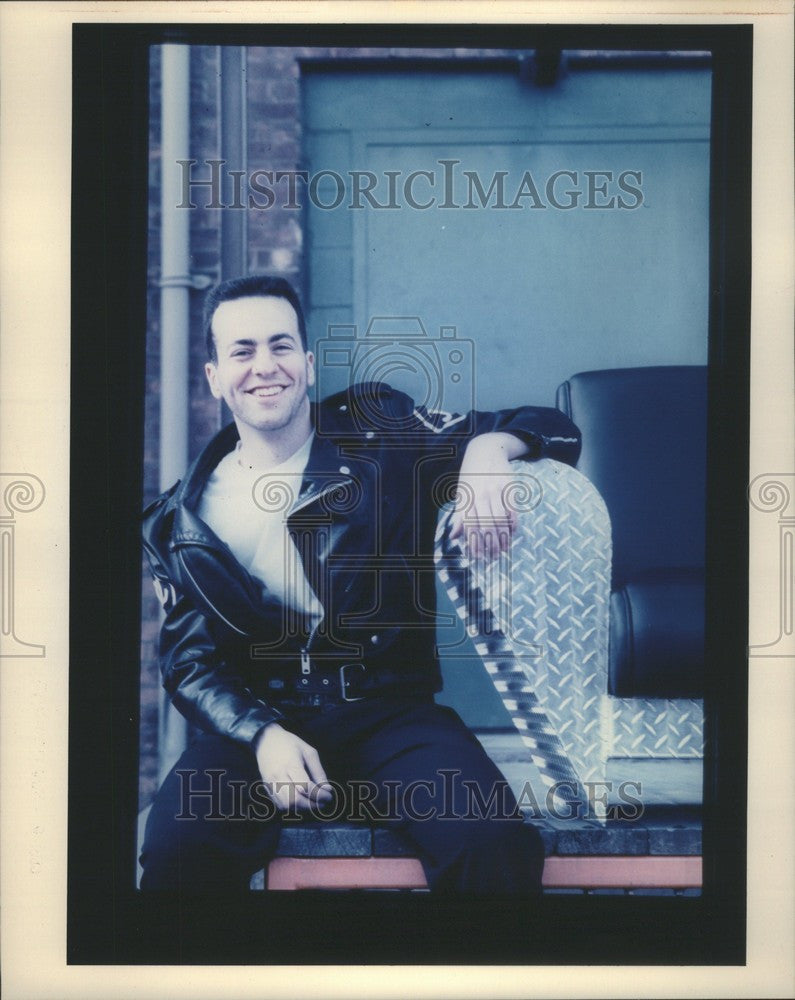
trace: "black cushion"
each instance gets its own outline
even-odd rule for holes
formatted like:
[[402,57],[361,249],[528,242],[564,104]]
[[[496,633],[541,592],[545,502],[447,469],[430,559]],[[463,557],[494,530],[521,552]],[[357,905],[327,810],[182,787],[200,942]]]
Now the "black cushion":
[[657,571],[629,582],[610,595],[609,693],[625,697],[701,697],[703,693],[704,637],[704,570],[671,569]]
[[592,481],[603,498],[611,517],[613,537],[613,585],[618,588],[637,573],[656,568],[703,567],[705,537],[706,368],[697,366],[668,366],[585,372],[572,377],[558,389],[558,405],[580,428],[583,445],[577,468]]
[[613,544],[609,691],[618,696],[659,698],[700,697],[703,692],[706,432],[707,400],[707,368],[700,366],[655,366],[578,373],[558,388],[557,406],[576,423],[582,433],[582,452],[576,467],[590,479],[605,501],[611,520]]

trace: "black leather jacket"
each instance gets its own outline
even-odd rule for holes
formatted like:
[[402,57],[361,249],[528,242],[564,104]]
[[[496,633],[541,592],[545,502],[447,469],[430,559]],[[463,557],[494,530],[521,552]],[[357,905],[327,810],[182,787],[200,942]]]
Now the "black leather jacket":
[[181,713],[203,729],[249,743],[264,725],[289,715],[289,696],[302,682],[308,690],[328,690],[338,684],[340,668],[353,663],[357,676],[375,676],[387,669],[399,677],[404,670],[410,690],[439,691],[442,681],[435,653],[435,582],[433,540],[439,505],[450,498],[466,443],[476,434],[507,431],[526,442],[529,458],[551,457],[573,465],[579,454],[579,432],[566,416],[552,408],[525,407],[492,413],[474,411],[461,418],[417,408],[408,396],[379,382],[354,386],[311,407],[315,435],[303,479],[258,499],[289,512],[288,529],[295,542],[308,579],[326,612],[321,624],[313,629],[292,618],[237,561],[228,546],[197,516],[198,503],[209,474],[239,438],[234,423],[223,429],[194,461],[184,479],[156,499],[144,513],[144,544],[165,616],[160,639],[160,663],[165,688]]

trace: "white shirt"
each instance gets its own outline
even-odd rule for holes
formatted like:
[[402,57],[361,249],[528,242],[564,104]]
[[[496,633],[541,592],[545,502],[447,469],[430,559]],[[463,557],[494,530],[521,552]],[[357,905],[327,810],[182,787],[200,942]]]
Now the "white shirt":
[[298,552],[287,530],[287,517],[299,493],[314,434],[287,460],[265,472],[244,467],[239,460],[239,446],[220,461],[208,479],[200,501],[198,514],[229,547],[242,566],[264,584],[264,588],[288,607],[309,615],[317,623],[323,615],[322,606],[307,580]]

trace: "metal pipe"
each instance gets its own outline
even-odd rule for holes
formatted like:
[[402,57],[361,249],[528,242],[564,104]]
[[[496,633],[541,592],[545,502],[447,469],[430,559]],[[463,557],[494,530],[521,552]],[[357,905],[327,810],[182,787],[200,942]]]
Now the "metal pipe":
[[[184,45],[166,44],[161,47],[161,272],[160,305],[160,489],[166,489],[185,473],[189,452],[189,373],[190,211],[177,208],[181,200],[181,176],[177,160],[189,159],[190,148],[190,48]],[[176,712],[162,691],[159,706],[159,778],[161,782],[183,750],[187,741],[187,722]]]
[[[220,57],[220,127],[221,155],[228,179],[235,174],[241,179],[245,176],[247,169],[246,84],[246,48],[235,46],[221,46]],[[221,213],[221,275],[222,281],[247,274],[247,223],[248,213],[243,207]],[[241,185],[244,193],[240,197],[239,192],[228,192],[228,204],[241,205],[246,203],[245,185]]]
[[[236,174],[241,178],[245,176],[247,169],[247,124],[246,109],[247,101],[246,48],[234,46],[221,46],[219,56],[220,66],[218,99],[220,111],[220,154],[225,166],[227,182]],[[220,265],[220,279],[225,280],[248,274],[247,239],[247,223],[248,213],[243,207],[221,212]],[[222,427],[232,421],[232,415],[225,401],[221,401],[219,414]],[[225,203],[235,205],[241,204],[241,197],[237,191],[227,189]],[[243,193],[242,203],[247,197]]]
[[190,214],[187,209],[178,209],[181,199],[181,175],[177,160],[189,158],[189,115],[190,87],[189,46],[167,44],[162,46],[161,153],[161,288],[160,311],[161,355],[160,388],[160,487],[165,490],[184,474],[188,459],[189,411],[189,291],[190,287],[189,230]]

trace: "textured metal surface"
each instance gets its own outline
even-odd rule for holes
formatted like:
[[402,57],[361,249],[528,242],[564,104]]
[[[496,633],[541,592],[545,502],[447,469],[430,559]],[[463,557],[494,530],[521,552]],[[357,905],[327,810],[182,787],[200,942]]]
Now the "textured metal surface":
[[609,518],[600,497],[585,477],[568,467],[548,459],[532,464],[512,463],[519,486],[509,498],[520,516],[511,551],[490,564],[469,560],[448,537],[449,515],[441,517],[437,541],[437,562],[441,578],[483,661],[545,784],[558,786],[564,799],[569,789],[577,799],[588,798],[581,782],[603,780],[605,753],[600,727],[601,695],[605,691],[610,557]]
[[547,785],[573,782],[576,799],[582,799],[584,783],[605,781],[607,757],[699,757],[703,750],[703,712],[700,700],[613,699],[607,693],[611,543],[609,515],[599,494],[587,478],[568,466],[546,459],[534,463],[512,462],[520,487],[511,497],[520,519],[510,552],[490,564],[468,559],[448,537],[450,509],[442,513],[437,534],[436,558],[440,576],[532,758]]
[[694,699],[628,699],[608,698],[604,722],[605,734],[609,747],[609,755],[614,757],[703,758],[703,701]]

